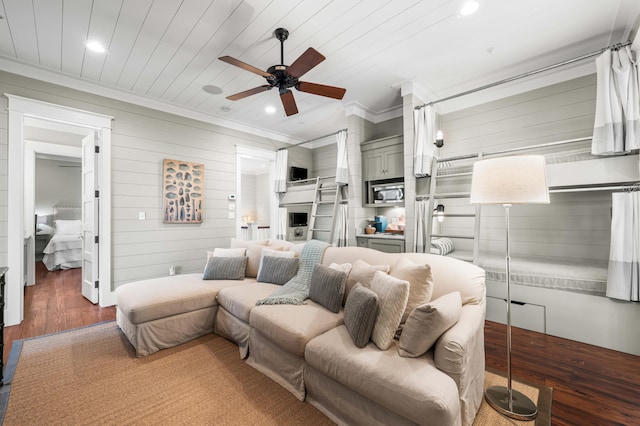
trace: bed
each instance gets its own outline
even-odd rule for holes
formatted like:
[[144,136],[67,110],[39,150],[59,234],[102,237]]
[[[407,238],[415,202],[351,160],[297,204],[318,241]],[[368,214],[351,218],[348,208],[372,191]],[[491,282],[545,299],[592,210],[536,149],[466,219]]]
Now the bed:
[[54,208],[54,233],[44,250],[43,263],[49,271],[64,269],[80,268],[82,265],[82,221],[77,217],[81,214],[79,208]]
[[[552,214],[544,213],[531,219],[529,228],[519,228],[520,235],[527,233],[530,245],[525,244],[526,240],[510,239],[516,249],[511,251],[510,275],[511,291],[511,319],[514,326],[600,346],[640,356],[640,341],[634,328],[628,325],[640,323],[640,310],[635,302],[623,302],[606,297],[608,266],[608,252],[603,251],[601,242],[611,237],[600,238],[607,228],[599,225],[587,232],[581,213],[588,209],[601,219],[610,220],[610,209],[599,200],[609,199],[612,191],[624,191],[630,184],[640,181],[639,156],[637,152],[609,157],[594,157],[589,150],[590,137],[546,144],[525,153],[544,154],[547,165],[547,181],[557,210]],[[473,164],[480,158],[516,154],[531,148],[511,149],[491,153],[465,154],[439,160],[434,171],[438,179],[431,180],[428,198],[434,200],[428,211],[433,211],[438,203],[446,204],[444,224],[431,220],[432,228],[439,231],[429,233],[432,253],[445,255],[473,262],[485,270],[487,291],[487,320],[506,323],[506,302],[507,296],[505,255],[502,240],[485,238],[480,241],[481,228],[476,216],[482,217],[483,231],[500,229],[504,220],[500,211],[484,206],[481,210],[468,204],[468,192]],[[575,216],[577,235],[564,231],[560,224],[567,223],[564,218],[577,211],[579,215]],[[549,218],[559,221],[548,229],[557,231],[559,244],[554,244],[545,227]],[[564,258],[561,250],[578,250],[566,253],[575,258]],[[452,244],[441,244],[447,236],[452,240]],[[535,237],[531,237],[534,230],[539,230]],[[532,212],[542,213],[541,208]]]

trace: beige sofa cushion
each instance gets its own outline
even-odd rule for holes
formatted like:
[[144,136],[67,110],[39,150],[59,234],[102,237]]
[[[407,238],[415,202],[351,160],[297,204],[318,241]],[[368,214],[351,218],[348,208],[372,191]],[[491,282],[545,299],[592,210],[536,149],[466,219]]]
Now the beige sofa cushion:
[[254,281],[243,286],[231,287],[222,290],[218,293],[217,300],[218,304],[235,317],[242,320],[247,323],[249,322],[250,312],[256,305],[256,301],[269,296],[272,292],[281,287],[280,285],[265,283],[258,283]]
[[389,276],[379,270],[375,274],[371,284],[371,290],[377,294],[379,313],[370,339],[382,350],[388,349],[393,340],[401,320],[404,311],[406,307],[409,294],[409,282]]
[[431,271],[431,267],[425,263],[421,263],[417,264],[404,257],[397,262],[389,274],[401,280],[408,281],[410,286],[409,291],[409,296],[407,304],[401,320],[401,324],[405,322],[413,310],[418,306],[430,301],[433,290],[433,277]]
[[399,355],[405,357],[418,357],[428,351],[443,333],[457,323],[462,307],[460,294],[457,292],[452,292],[428,303],[418,306],[411,314],[406,322],[399,340]]
[[279,346],[295,355],[303,356],[307,342],[328,330],[343,324],[343,311],[333,313],[308,298],[303,305],[260,305],[252,309],[250,315],[250,325]]
[[353,287],[357,283],[359,283],[365,287],[370,288],[371,281],[373,280],[374,274],[378,271],[383,271],[386,275],[389,271],[391,267],[387,264],[372,265],[358,258],[353,264],[348,276],[345,289],[344,300],[345,301]]
[[362,348],[357,348],[353,343],[345,325],[328,331],[308,343],[305,350],[305,358],[308,364],[320,372],[399,415],[407,418],[417,424],[424,424],[427,418],[429,424],[440,425],[454,424],[459,417],[460,407],[457,385],[453,379],[435,367],[432,352],[418,358],[402,358],[398,356],[396,342],[386,351],[379,350],[372,342]]
[[268,240],[245,241],[232,238],[230,246],[232,249],[237,248],[245,248],[248,259],[247,266],[245,273],[245,277],[256,278],[261,257],[262,249],[267,246]]
[[131,324],[139,324],[154,320],[218,305],[215,298],[220,290],[229,287],[245,285],[246,281],[226,280],[202,280],[202,274],[185,274],[140,281],[124,284],[117,287],[115,291],[118,308]]

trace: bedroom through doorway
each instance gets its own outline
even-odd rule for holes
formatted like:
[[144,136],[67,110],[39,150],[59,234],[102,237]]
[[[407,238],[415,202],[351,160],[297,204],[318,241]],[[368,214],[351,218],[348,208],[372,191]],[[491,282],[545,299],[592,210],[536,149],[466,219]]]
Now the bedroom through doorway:
[[[64,294],[77,300],[83,292],[83,283],[85,275],[83,268],[83,231],[84,227],[83,208],[83,175],[82,153],[83,140],[88,138],[93,139],[93,129],[36,118],[27,117],[24,121],[25,218],[33,217],[34,223],[33,244],[28,247],[29,251],[26,255],[28,277],[33,277],[27,284],[40,285],[54,281],[64,283],[65,289]],[[92,298],[92,288],[84,296],[92,303],[97,303],[97,297]]]

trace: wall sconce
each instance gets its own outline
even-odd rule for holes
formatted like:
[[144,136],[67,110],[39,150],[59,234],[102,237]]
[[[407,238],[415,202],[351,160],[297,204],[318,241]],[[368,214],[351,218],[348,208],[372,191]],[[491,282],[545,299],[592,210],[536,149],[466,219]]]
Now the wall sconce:
[[436,136],[435,143],[436,147],[441,148],[444,144],[444,140],[443,133],[441,130],[437,130],[439,131],[436,131]]
[[445,209],[444,205],[440,204],[438,204],[434,210],[435,215],[437,218],[438,222],[442,223],[444,219],[444,213]]

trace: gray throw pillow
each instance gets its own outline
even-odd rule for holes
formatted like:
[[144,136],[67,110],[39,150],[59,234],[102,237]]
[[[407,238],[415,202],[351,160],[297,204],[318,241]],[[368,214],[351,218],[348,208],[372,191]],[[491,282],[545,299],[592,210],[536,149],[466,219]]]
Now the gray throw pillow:
[[367,345],[370,339],[378,314],[378,297],[376,293],[366,288],[357,282],[352,288],[350,293],[346,301],[344,311],[344,323],[356,347],[361,348]]
[[260,271],[257,278],[258,282],[270,283],[274,284],[283,285],[291,279],[297,274],[299,263],[299,258],[286,258],[282,257],[264,256],[262,260]]
[[245,278],[245,272],[248,258],[246,256],[238,257],[216,257],[214,256],[209,258],[204,270],[202,280],[241,280]]
[[410,314],[406,322],[399,340],[398,352],[401,357],[418,357],[424,354],[433,346],[443,333],[456,324],[460,316],[462,305],[462,301],[460,293],[458,291],[446,294],[430,302],[419,306]]
[[314,302],[318,303],[334,313],[338,313],[342,305],[348,273],[325,266],[321,264],[317,264],[314,268],[311,279],[309,292],[309,296]]

